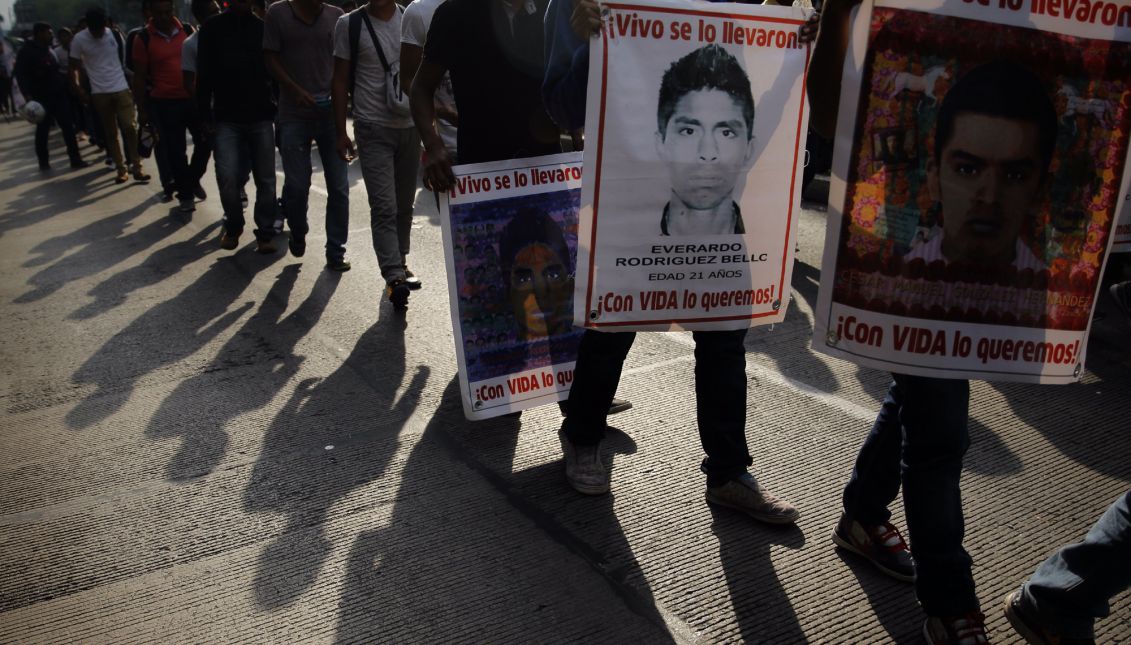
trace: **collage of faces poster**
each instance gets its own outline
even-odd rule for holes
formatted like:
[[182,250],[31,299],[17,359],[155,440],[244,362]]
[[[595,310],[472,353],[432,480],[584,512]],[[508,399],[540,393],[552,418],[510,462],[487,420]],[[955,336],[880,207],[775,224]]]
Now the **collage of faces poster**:
[[456,185],[439,199],[446,256],[449,291],[463,406],[467,419],[485,419],[564,399],[568,394],[581,331],[571,325],[581,179],[581,153],[455,166]]
[[1131,5],[1092,1],[1089,11],[1069,10],[1071,4],[1046,0],[972,2],[949,0],[879,0],[862,4],[853,23],[853,44],[845,65],[829,205],[829,217],[813,348],[866,366],[924,376],[1049,383],[1071,383],[1081,376],[1092,311],[1129,180],[1126,174],[1131,101]]
[[783,320],[788,302],[807,122],[804,75],[810,48],[797,40],[798,29],[811,12],[802,8],[657,0],[630,3],[603,2],[604,29],[590,41],[590,68],[586,116],[585,179],[582,192],[574,318],[581,326],[602,331],[739,329]]

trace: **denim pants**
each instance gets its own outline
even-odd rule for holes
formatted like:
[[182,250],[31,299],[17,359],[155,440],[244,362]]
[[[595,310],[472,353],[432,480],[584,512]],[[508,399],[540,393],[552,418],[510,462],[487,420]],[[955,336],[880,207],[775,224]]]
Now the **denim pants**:
[[[200,136],[199,125],[195,103],[190,99],[150,99],[151,115],[158,130],[160,148],[177,193],[177,198],[181,200],[193,199],[194,193],[206,169],[211,152],[211,146]],[[187,146],[186,137],[191,131],[194,143],[191,162],[187,159]]]
[[326,256],[328,260],[340,260],[344,258],[349,226],[348,183],[348,164],[336,152],[337,135],[332,113],[326,110],[317,120],[288,121],[277,124],[284,176],[283,197],[284,215],[293,234],[304,237],[309,230],[307,214],[312,171],[311,156],[312,143],[316,143],[323,169],[328,195],[326,218]]
[[1093,625],[1095,619],[1109,616],[1110,610],[1109,599],[1131,586],[1131,490],[1113,503],[1089,531],[1081,543],[1065,546],[1042,563],[1023,588],[1023,601],[1034,609],[1045,626],[1069,638],[1094,639]]
[[38,160],[41,164],[45,164],[49,161],[48,136],[52,123],[57,124],[62,134],[67,152],[71,160],[81,160],[81,155],[76,142],[70,103],[66,95],[62,95],[49,99],[42,99],[41,102],[47,115],[36,127],[34,142]]
[[[695,332],[695,388],[698,426],[701,443],[706,456],[701,468],[708,476],[708,486],[721,485],[731,478],[744,472],[752,463],[745,435],[747,386],[744,339],[747,329],[732,331]],[[568,439],[577,445],[592,445],[601,441],[606,430],[606,417],[618,385],[625,358],[635,339],[635,332],[608,333],[586,329],[579,346],[573,381],[567,405],[569,412],[562,427]]]
[[370,208],[370,223],[374,248],[382,276],[387,282],[405,278],[405,257],[409,252],[414,199],[416,190],[416,179],[420,161],[420,138],[415,128],[393,128],[354,120],[354,135]]
[[881,524],[891,519],[888,507],[897,497],[901,482],[911,550],[916,568],[916,595],[925,612],[931,616],[949,616],[963,614],[979,608],[971,571],[972,560],[963,547],[964,523],[960,491],[962,461],[970,443],[968,430],[969,382],[894,374],[894,379],[875,422],[858,455],[850,480],[843,493],[845,515],[865,525]]
[[240,191],[246,180],[247,169],[250,165],[256,188],[253,215],[256,239],[268,240],[275,234],[274,227],[276,212],[276,190],[274,128],[271,120],[250,123],[217,122],[215,131],[214,142],[215,170],[220,200],[224,214],[224,227],[229,233],[237,235],[243,232],[245,221]]

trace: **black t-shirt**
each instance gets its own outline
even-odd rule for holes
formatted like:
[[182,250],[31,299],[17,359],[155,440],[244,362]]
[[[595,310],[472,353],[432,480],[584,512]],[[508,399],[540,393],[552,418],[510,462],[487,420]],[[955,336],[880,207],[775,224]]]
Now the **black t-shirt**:
[[435,11],[424,50],[424,59],[449,70],[459,119],[457,142],[459,163],[475,163],[550,154],[560,152],[559,132],[543,108],[540,91],[543,74],[544,38],[542,24],[548,0],[531,0],[519,6],[512,23],[499,0],[448,0]]

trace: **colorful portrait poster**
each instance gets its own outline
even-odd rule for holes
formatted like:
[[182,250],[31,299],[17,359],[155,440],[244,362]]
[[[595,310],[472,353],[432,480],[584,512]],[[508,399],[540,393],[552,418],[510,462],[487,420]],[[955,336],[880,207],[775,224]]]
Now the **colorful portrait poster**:
[[1081,376],[1091,316],[1127,182],[1128,135],[1131,113],[1131,5],[1091,2],[1092,11],[1072,11],[1069,3],[1042,0],[977,2],[879,0],[863,4],[856,16],[842,90],[828,228],[814,341],[815,349],[868,366],[926,376],[1051,383],[1073,382]]
[[562,400],[568,396],[581,331],[572,325],[578,213],[582,172],[580,153],[575,153],[454,167],[457,184],[439,200],[445,248],[451,310],[463,406],[467,419],[480,420]]
[[791,273],[807,123],[804,78],[809,49],[798,41],[798,29],[810,12],[800,8],[679,1],[649,0],[627,4],[604,2],[604,29],[591,41],[585,158],[574,318],[585,327],[604,331],[739,329],[784,319]]

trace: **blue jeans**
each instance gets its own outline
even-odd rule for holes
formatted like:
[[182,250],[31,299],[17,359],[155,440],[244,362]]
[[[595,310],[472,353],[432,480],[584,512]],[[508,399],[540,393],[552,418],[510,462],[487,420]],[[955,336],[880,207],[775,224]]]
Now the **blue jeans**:
[[[722,485],[729,479],[744,472],[752,463],[745,436],[747,387],[744,339],[748,330],[695,332],[695,388],[698,428],[702,447],[707,456],[700,468],[708,475],[708,486]],[[579,346],[574,377],[567,405],[569,411],[562,428],[569,440],[577,445],[592,445],[600,442],[605,433],[607,413],[616,391],[626,356],[635,339],[635,332],[601,332],[586,329]]]
[[256,227],[255,234],[258,240],[269,240],[274,234],[274,224],[276,213],[276,190],[274,130],[272,121],[261,121],[247,124],[227,122],[217,122],[214,137],[215,170],[220,199],[224,214],[224,227],[231,234],[238,235],[244,230],[245,221],[240,191],[247,178],[247,167],[251,168],[256,188],[253,216]]
[[[199,120],[194,102],[189,99],[150,99],[151,116],[158,130],[158,149],[155,153],[163,188],[169,188],[165,181],[170,179],[180,201],[193,199],[194,192],[206,170],[212,147],[199,135]],[[187,145],[186,136],[192,134],[194,144],[190,162],[187,156]],[[167,177],[161,175],[160,167],[162,163],[166,164],[166,171],[172,175]]]
[[843,493],[843,505],[847,516],[865,525],[882,524],[890,519],[889,505],[896,499],[901,483],[911,551],[916,565],[916,595],[925,612],[932,616],[949,616],[962,614],[979,609],[971,568],[972,560],[963,547],[964,523],[960,491],[962,461],[970,443],[968,431],[969,381],[931,378],[894,374],[894,379],[875,422],[858,455],[850,480]]
[[348,165],[336,152],[337,133],[332,114],[328,111],[316,120],[282,122],[277,125],[284,174],[283,201],[284,215],[293,234],[304,237],[309,230],[307,215],[312,168],[310,155],[313,141],[317,145],[327,187],[328,199],[326,218],[326,258],[332,261],[344,259],[348,233],[349,217],[348,194]]
[[1131,586],[1131,490],[1113,503],[1089,531],[1083,542],[1063,547],[1044,562],[1023,587],[1023,601],[1035,610],[1046,627],[1068,638],[1094,639],[1093,625],[1095,619],[1108,616],[1110,611],[1109,599]]

